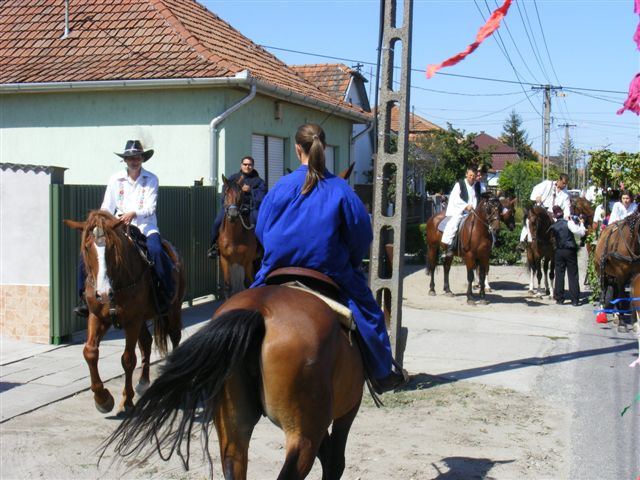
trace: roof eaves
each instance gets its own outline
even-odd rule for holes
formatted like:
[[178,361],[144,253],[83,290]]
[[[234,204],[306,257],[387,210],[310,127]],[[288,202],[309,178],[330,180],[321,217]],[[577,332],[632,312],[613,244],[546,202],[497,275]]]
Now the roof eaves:
[[333,104],[290,90],[268,83],[264,81],[255,79],[258,91],[264,94],[288,101],[320,110],[332,114],[338,115],[360,123],[369,123],[373,121],[373,116],[366,112],[359,112],[341,105]]
[[11,83],[0,84],[0,94],[25,93],[32,93],[63,90],[93,90],[134,89],[147,89],[177,87],[203,86],[216,87],[250,84],[250,78],[249,73],[245,70],[232,77],[183,78],[169,79],[145,79],[111,80],[64,82]]

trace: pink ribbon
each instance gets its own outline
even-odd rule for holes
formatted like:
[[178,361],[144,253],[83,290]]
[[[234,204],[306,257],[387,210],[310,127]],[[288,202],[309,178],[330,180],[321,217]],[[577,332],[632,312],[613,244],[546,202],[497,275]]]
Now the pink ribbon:
[[[429,80],[434,74],[434,73],[444,67],[455,65],[471,53],[489,36],[499,27],[502,19],[506,14],[513,0],[505,0],[504,4],[499,8],[495,10],[485,24],[478,31],[475,42],[471,44],[463,51],[449,58],[437,65],[428,65],[426,75]],[[640,8],[640,0],[635,0],[637,8]]]

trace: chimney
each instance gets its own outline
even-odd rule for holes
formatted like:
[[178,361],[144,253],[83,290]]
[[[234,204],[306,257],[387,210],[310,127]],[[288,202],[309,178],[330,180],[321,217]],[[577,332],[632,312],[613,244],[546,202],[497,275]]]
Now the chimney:
[[64,39],[68,37],[69,33],[69,0],[65,0],[64,2],[65,6],[65,15],[64,32],[61,38],[62,39]]

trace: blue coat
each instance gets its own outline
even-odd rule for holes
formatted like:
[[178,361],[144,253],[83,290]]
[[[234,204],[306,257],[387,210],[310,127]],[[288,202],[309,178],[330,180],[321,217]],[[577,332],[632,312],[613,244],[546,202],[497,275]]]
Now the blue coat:
[[264,247],[264,256],[261,268],[252,287],[264,285],[267,274],[279,267],[296,266],[314,269],[331,277],[340,287],[344,296],[343,300],[353,312],[356,323],[368,349],[364,354],[375,378],[382,378],[391,373],[391,350],[383,314],[368,287],[367,280],[360,266],[364,255],[368,252],[372,237],[371,221],[363,204],[350,187],[344,180],[325,170],[325,176],[310,193],[302,196],[301,192],[308,168],[303,164],[295,171],[279,180],[266,196],[259,211],[256,232],[258,239]]

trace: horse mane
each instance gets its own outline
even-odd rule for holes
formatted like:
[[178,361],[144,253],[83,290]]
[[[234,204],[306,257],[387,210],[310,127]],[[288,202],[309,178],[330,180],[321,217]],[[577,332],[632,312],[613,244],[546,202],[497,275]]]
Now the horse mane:
[[116,217],[110,213],[104,210],[92,210],[88,215],[82,235],[83,255],[85,258],[85,265],[87,269],[87,273],[96,274],[92,270],[91,264],[88,260],[87,256],[89,252],[87,245],[90,236],[93,236],[93,230],[97,227],[101,228],[106,238],[106,243],[111,246],[113,252],[116,268],[121,267],[129,271],[129,264],[125,260],[126,257],[125,244],[122,237],[122,233],[115,230],[121,225]]

